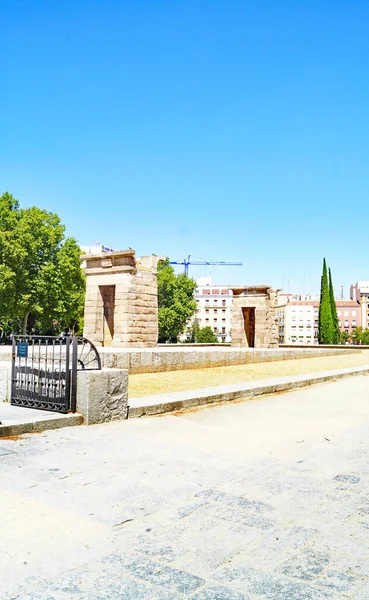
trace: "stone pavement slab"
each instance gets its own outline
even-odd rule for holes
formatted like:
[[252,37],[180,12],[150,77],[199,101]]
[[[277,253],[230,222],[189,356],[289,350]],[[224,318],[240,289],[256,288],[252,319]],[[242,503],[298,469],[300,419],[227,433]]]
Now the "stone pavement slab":
[[102,600],[107,599],[188,600],[369,600],[369,389],[367,377],[357,377],[298,391],[267,396],[261,399],[213,407],[175,415],[56,430],[12,440],[0,440],[0,548],[0,600]]
[[50,411],[39,410],[14,406],[7,402],[0,402],[0,437],[19,435],[25,433],[36,432],[50,429],[54,429],[79,425],[83,422],[82,416],[77,413],[62,414]]

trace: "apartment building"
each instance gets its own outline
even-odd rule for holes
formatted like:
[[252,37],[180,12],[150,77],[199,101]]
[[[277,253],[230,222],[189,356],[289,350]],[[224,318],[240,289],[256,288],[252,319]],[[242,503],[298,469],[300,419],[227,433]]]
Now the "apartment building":
[[339,320],[340,326],[341,331],[346,331],[347,333],[351,333],[353,329],[362,325],[361,311],[361,307],[359,303],[355,300],[337,300],[336,303],[337,311],[337,315]]
[[360,305],[360,309],[361,326],[365,329],[369,329],[369,281],[360,281],[350,287],[350,296],[351,300],[358,302]]
[[[279,325],[279,336],[280,344],[318,344],[319,308],[319,301],[295,301],[291,300],[285,305],[280,307],[278,311]],[[336,300],[337,314],[341,331],[345,331],[350,334],[354,328],[361,326],[361,308],[358,302],[350,300]]]
[[219,342],[231,342],[231,328],[232,306],[233,299],[232,292],[229,286],[212,285],[211,277],[198,278],[194,298],[197,303],[196,315],[188,322],[188,329],[195,320],[201,327],[210,326],[218,339]]
[[315,302],[311,301],[296,301],[292,300],[278,309],[279,331],[279,340],[280,344],[302,344],[311,345],[316,342],[315,333],[315,322],[316,318],[315,311]]

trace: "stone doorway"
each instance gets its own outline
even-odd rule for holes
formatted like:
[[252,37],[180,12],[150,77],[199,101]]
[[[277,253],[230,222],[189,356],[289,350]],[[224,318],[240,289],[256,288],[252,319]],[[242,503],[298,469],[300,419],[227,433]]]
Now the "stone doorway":
[[246,307],[248,308],[243,307],[242,309],[244,325],[245,343],[245,347],[255,347],[255,307]]
[[111,346],[113,341],[114,335],[114,321],[115,299],[115,285],[110,285],[108,286],[99,286],[100,291],[103,303],[103,346]]
[[279,334],[277,313],[278,297],[278,290],[266,285],[257,285],[231,288],[233,293],[232,322],[232,346],[237,347],[246,347],[265,348],[278,347],[279,339]]

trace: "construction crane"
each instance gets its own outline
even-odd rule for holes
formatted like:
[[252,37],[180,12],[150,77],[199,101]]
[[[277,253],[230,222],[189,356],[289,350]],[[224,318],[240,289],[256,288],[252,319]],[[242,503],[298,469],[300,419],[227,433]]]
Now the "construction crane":
[[188,276],[189,269],[189,265],[200,266],[204,265],[205,266],[211,265],[224,266],[242,266],[242,262],[235,262],[213,261],[193,261],[190,259],[190,255],[182,261],[170,261],[170,264],[177,265],[184,265],[184,273]]

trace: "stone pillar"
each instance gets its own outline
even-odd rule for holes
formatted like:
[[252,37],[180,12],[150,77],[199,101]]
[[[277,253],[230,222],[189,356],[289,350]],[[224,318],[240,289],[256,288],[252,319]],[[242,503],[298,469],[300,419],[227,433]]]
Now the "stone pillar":
[[157,265],[160,258],[153,256],[143,257],[137,260],[133,249],[122,251],[117,251],[96,256],[89,255],[82,257],[86,264],[86,293],[84,321],[84,336],[97,345],[129,347],[152,347],[157,345],[158,333],[157,274]]
[[83,415],[85,425],[90,425],[118,420],[126,419],[128,415],[128,370],[122,369],[105,369],[101,370],[82,370],[77,372],[77,412]]
[[[11,354],[8,361],[5,360],[0,362],[0,402],[4,402],[6,401],[10,402],[12,380],[11,379],[11,370],[12,365],[11,360]],[[0,419],[1,421],[1,414]]]
[[242,287],[232,288],[233,294],[232,321],[232,346],[237,347],[247,347],[264,348],[278,347],[279,343],[278,320],[276,309],[277,305],[278,290],[274,290],[268,286],[252,286],[250,287]]

